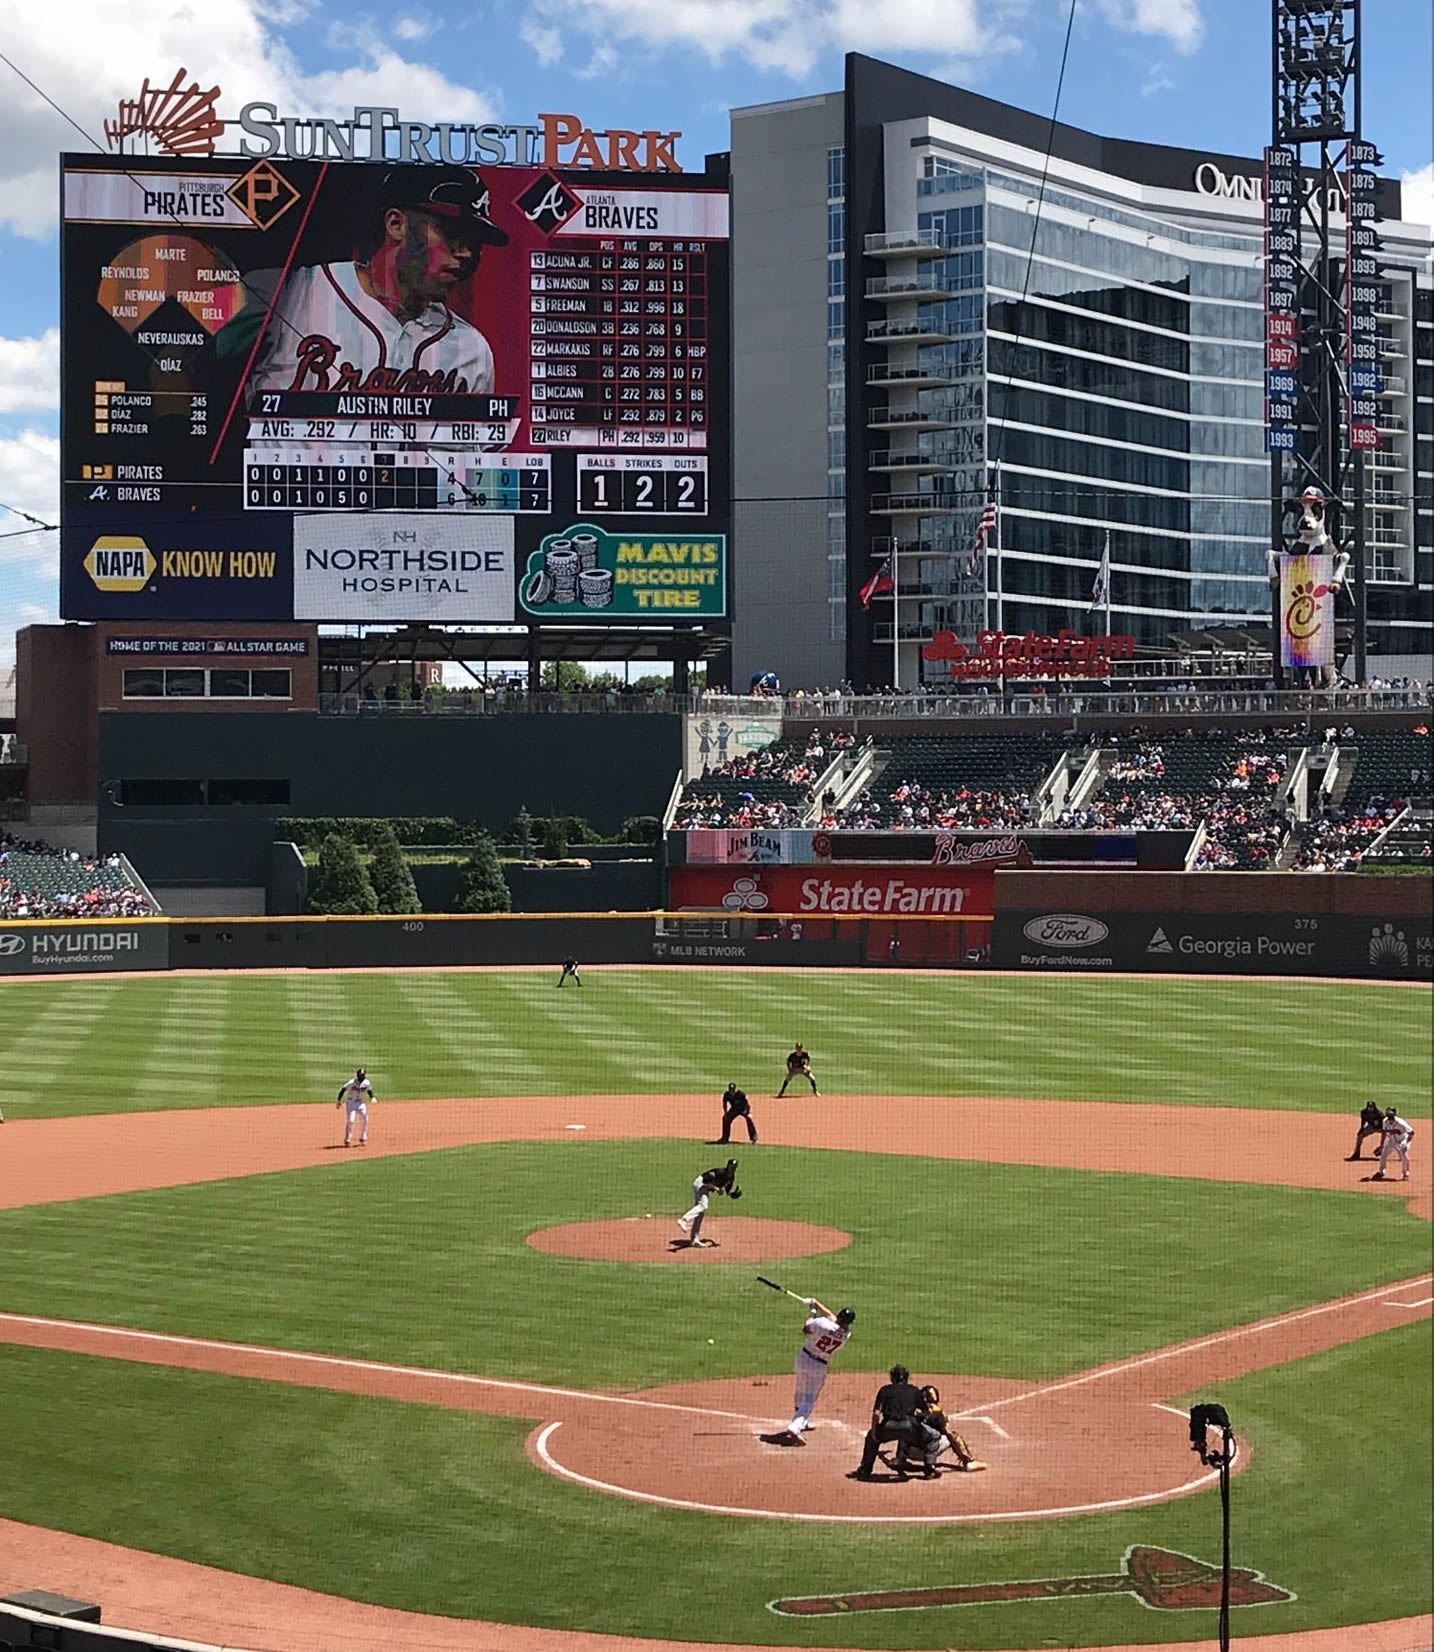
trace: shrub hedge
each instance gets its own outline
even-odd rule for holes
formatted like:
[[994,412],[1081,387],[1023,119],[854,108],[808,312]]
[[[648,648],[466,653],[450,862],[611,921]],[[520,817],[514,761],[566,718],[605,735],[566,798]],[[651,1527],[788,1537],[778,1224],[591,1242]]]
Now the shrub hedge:
[[[347,817],[291,817],[275,820],[275,841],[291,841],[301,848],[317,846],[330,836],[339,836],[362,848],[373,850],[391,829],[402,847],[465,845],[474,846],[492,835],[482,823],[445,817]],[[611,843],[649,845],[660,841],[662,824],[657,816],[626,817],[618,834],[605,839],[584,818],[572,815],[548,816],[528,816],[529,829],[534,846],[545,839],[570,845]],[[515,816],[495,836],[506,847],[522,841],[522,827]]]

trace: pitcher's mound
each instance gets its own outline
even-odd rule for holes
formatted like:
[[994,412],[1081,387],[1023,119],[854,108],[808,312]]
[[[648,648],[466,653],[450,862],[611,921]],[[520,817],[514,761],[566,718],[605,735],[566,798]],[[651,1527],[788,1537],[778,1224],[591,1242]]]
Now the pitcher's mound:
[[739,1217],[707,1217],[702,1236],[713,1244],[697,1248],[679,1231],[672,1214],[653,1215],[557,1226],[529,1233],[526,1243],[538,1250],[553,1254],[609,1261],[749,1262],[824,1253],[847,1247],[851,1235],[837,1229],[798,1222]]

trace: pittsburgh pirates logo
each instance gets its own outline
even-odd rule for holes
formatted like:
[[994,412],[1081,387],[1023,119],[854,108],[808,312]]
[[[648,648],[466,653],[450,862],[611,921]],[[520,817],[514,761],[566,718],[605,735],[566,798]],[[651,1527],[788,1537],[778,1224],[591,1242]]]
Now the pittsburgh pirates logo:
[[581,203],[576,195],[550,173],[544,173],[518,199],[518,205],[528,219],[543,233],[551,235],[579,210]]

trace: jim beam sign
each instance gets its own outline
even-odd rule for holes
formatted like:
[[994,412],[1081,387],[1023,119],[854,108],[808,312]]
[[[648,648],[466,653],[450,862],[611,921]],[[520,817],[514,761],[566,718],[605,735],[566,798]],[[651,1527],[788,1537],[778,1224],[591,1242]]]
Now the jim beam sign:
[[340,120],[282,115],[276,103],[259,100],[242,105],[235,120],[218,115],[219,86],[201,88],[182,67],[166,86],[152,86],[147,78],[138,97],[121,100],[114,118],[105,122],[105,136],[112,151],[142,142],[174,156],[212,156],[226,128],[239,128],[236,153],[242,157],[422,164],[545,166],[636,172],[682,172],[674,150],[681,131],[588,128],[578,115],[542,112],[534,125],[460,123],[406,119],[395,106],[355,106],[349,118]]

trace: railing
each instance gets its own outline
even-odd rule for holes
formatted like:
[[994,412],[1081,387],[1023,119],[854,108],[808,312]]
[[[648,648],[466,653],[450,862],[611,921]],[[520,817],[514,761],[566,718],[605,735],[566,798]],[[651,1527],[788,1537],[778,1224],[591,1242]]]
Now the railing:
[[955,384],[959,375],[953,370],[945,367],[925,366],[903,367],[874,365],[868,369],[867,382],[873,384],[881,384],[893,382],[921,382],[933,384]]
[[919,294],[949,295],[974,290],[970,279],[961,277],[917,274],[910,276],[875,277],[867,279],[865,295],[868,299],[909,298]]
[[872,450],[868,460],[868,468],[873,470],[892,469],[909,469],[936,471],[959,468],[961,464],[973,462],[973,456],[959,454],[951,450],[935,452],[901,451],[886,449]]
[[912,322],[870,322],[865,336],[867,343],[948,342],[966,334],[979,333],[979,323],[964,328],[933,320]]
[[1032,714],[1154,716],[1194,713],[1279,715],[1320,718],[1337,713],[1431,712],[1430,691],[1341,689],[1279,692],[1211,683],[1203,688],[1187,681],[1135,688],[1126,681],[1067,684],[1036,695],[1014,680],[1004,698],[997,684],[962,693],[936,688],[887,694],[793,693],[784,695],[662,694],[508,694],[491,701],[450,692],[429,702],[370,702],[353,695],[320,695],[321,716],[398,716],[542,714],[699,714],[711,716],[807,720],[817,717],[868,718],[933,717],[952,721]]
[[895,231],[867,234],[864,238],[864,252],[870,256],[927,252],[944,250],[952,243],[946,230],[927,229],[923,230]]
[[[867,421],[868,428],[880,428],[901,425],[926,425],[936,428],[945,428],[961,422],[955,409],[945,408],[896,411],[886,406],[874,406],[868,410]],[[965,422],[973,422],[985,416],[979,407],[972,407],[964,410]]]

